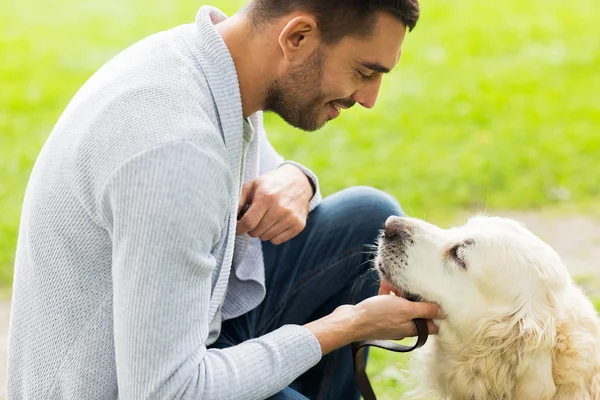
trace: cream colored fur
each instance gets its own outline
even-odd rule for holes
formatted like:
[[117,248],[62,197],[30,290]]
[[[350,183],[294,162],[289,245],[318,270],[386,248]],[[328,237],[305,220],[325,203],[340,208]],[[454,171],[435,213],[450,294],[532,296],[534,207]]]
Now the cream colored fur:
[[414,353],[410,373],[421,385],[410,394],[414,397],[460,400],[600,400],[600,326],[595,309],[590,302],[574,284],[559,257],[550,247],[517,222],[501,218],[475,217],[464,227],[444,230],[417,219],[399,218],[393,221],[399,233],[396,237],[381,239],[376,264],[382,276],[400,291],[409,292],[442,305],[448,319],[437,321],[440,335],[431,337],[424,348]]

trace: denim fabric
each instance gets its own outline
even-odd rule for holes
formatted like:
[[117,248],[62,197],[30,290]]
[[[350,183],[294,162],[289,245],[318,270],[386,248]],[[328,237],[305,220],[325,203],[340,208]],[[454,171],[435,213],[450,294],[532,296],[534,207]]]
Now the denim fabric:
[[[268,242],[263,242],[267,294],[263,302],[255,309],[235,319],[224,321],[220,336],[212,347],[225,348],[265,334],[287,324],[304,324],[329,314],[337,307],[344,304],[355,304],[366,298],[376,295],[378,290],[378,279],[372,268],[370,254],[363,249],[365,244],[375,244],[387,217],[391,215],[402,215],[402,209],[393,197],[378,190],[366,187],[353,187],[327,197],[309,215],[306,226],[302,233],[288,242],[275,246]],[[318,364],[299,377],[289,387],[270,398],[278,400],[312,399],[316,400],[333,399],[348,400],[359,399],[359,392],[354,380],[351,353],[349,345],[325,355]]]

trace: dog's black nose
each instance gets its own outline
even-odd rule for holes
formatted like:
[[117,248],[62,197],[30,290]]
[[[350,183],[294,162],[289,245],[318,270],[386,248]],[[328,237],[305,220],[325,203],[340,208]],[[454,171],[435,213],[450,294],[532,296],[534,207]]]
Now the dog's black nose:
[[399,217],[395,216],[390,216],[386,221],[384,227],[384,236],[387,238],[392,238],[399,235],[401,232],[405,231],[405,227],[403,225],[402,221]]

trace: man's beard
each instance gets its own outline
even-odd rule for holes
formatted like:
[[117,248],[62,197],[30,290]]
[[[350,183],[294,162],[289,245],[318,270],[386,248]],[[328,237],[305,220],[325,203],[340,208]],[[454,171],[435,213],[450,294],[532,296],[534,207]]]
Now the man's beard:
[[323,112],[326,96],[320,91],[322,86],[324,63],[324,54],[317,48],[304,64],[297,67],[288,73],[285,77],[275,80],[268,89],[265,110],[275,112],[289,124],[305,131],[314,131],[322,127],[330,118],[319,122],[319,117]]

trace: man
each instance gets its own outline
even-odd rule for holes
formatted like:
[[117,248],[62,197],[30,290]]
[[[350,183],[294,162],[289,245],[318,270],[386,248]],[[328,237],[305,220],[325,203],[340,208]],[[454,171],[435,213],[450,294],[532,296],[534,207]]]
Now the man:
[[255,0],[229,20],[215,8],[201,7],[195,22],[148,37],[115,57],[84,85],[65,110],[39,156],[26,192],[17,252],[9,349],[8,398],[47,399],[260,399],[272,396],[282,399],[347,399],[359,397],[352,376],[349,343],[356,340],[398,338],[416,334],[410,319],[439,317],[436,305],[378,295],[363,244],[373,244],[387,216],[402,213],[395,199],[370,188],[350,188],[321,201],[317,178],[306,167],[282,159],[269,144],[262,123],[261,110],[274,111],[292,125],[311,132],[356,103],[369,108],[374,106],[383,73],[396,66],[407,27],[414,28],[419,12],[416,0],[341,2],[334,0]]

